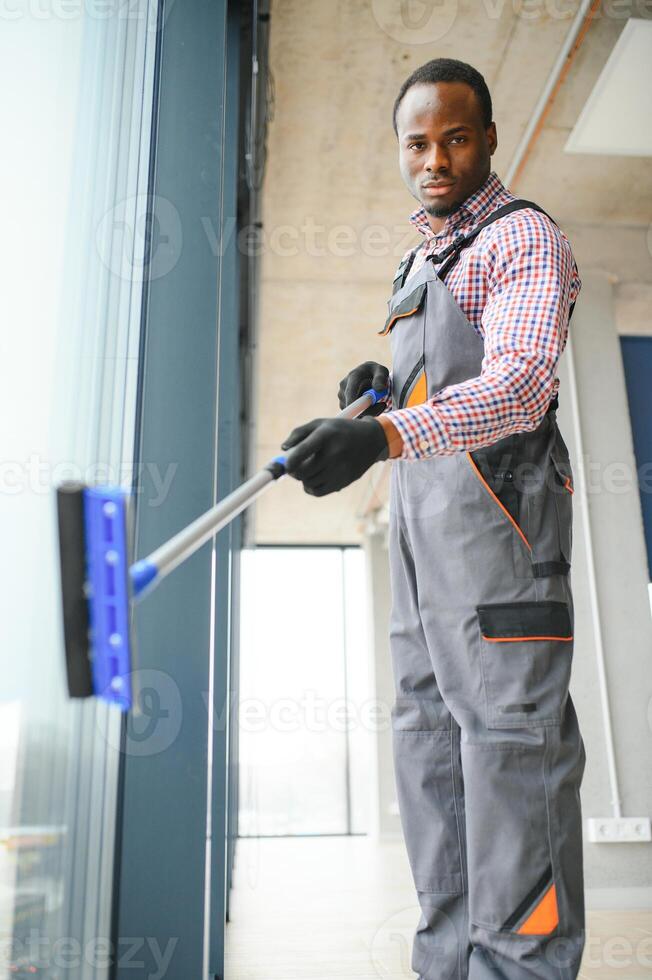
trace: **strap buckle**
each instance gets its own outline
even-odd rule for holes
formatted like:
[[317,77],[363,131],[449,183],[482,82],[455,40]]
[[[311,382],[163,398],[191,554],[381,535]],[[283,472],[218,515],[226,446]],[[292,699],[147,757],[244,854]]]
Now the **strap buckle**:
[[434,264],[438,264],[455,252],[459,250],[464,242],[466,237],[463,233],[458,233],[455,238],[445,249],[438,253],[434,254],[430,257]]

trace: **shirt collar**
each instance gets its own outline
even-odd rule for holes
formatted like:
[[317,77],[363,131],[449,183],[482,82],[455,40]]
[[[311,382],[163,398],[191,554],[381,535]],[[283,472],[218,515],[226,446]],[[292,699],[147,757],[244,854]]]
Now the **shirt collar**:
[[444,238],[450,235],[452,231],[467,223],[474,225],[488,214],[495,210],[495,203],[498,197],[509,194],[495,172],[491,171],[484,183],[471,195],[451,214],[447,217],[444,227],[441,232],[435,234],[429,226],[427,213],[424,208],[420,207],[411,214],[409,220],[426,239]]

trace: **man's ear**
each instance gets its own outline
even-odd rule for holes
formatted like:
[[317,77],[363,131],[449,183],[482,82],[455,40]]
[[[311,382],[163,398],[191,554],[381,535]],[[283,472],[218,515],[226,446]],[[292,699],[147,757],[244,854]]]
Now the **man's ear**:
[[496,127],[495,122],[492,121],[486,131],[490,155],[493,155],[496,149],[498,144]]

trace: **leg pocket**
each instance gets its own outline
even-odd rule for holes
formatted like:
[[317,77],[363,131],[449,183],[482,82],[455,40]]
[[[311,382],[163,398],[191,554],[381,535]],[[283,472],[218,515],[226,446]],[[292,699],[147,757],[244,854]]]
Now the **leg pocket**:
[[517,729],[559,724],[568,692],[573,641],[571,618],[568,604],[556,601],[485,604],[477,607],[481,664],[486,701],[487,727],[491,729]]

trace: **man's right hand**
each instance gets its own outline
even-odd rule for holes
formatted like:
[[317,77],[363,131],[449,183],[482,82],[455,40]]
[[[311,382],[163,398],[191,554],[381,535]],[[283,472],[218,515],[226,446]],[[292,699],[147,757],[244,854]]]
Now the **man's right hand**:
[[[379,392],[388,390],[389,384],[389,369],[382,365],[368,360],[354,369],[340,382],[338,396],[340,409],[344,409],[363,393],[371,388]],[[360,417],[369,416],[378,416],[385,410],[385,402],[380,402],[364,411]]]

